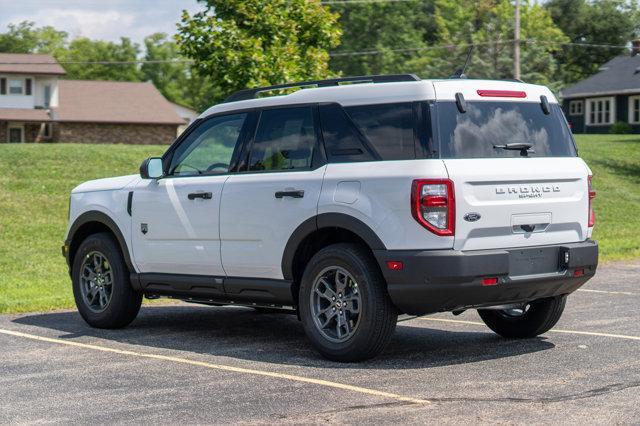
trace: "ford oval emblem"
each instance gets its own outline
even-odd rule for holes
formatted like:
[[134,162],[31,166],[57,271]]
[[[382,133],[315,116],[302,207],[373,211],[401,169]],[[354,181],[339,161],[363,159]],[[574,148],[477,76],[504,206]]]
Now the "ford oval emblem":
[[469,222],[473,222],[478,221],[481,217],[480,213],[472,212],[464,215],[464,220],[468,221]]

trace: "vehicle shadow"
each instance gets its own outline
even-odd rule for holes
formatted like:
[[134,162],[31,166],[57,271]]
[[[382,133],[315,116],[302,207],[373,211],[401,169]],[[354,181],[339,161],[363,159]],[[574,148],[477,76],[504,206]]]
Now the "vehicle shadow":
[[[56,337],[64,339],[90,337],[137,346],[172,350],[270,363],[313,367],[354,368],[354,364],[341,364],[325,360],[311,346],[306,338],[301,324],[294,315],[274,313],[260,313],[248,308],[225,308],[177,305],[173,306],[144,306],[137,319],[127,328],[116,330],[102,330],[89,327],[76,312],[56,312],[21,316],[12,321],[19,324],[50,329],[62,333]],[[432,323],[418,320],[409,323],[399,323],[391,342],[385,351],[375,359],[356,365],[359,369],[404,369],[427,368],[470,363],[515,356],[551,349],[556,346],[543,338],[520,340],[509,340],[500,338],[488,330],[475,331],[447,331],[431,328]]]

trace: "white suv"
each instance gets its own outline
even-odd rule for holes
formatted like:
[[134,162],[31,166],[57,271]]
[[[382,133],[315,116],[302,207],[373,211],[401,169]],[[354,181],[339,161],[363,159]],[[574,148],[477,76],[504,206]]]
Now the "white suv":
[[343,361],[361,360],[377,355],[389,341],[399,314],[418,315],[475,308],[493,331],[505,337],[532,337],[546,332],[558,321],[568,296],[596,273],[598,245],[590,239],[594,222],[590,170],[578,156],[575,144],[557,100],[546,87],[517,82],[455,79],[422,80],[410,74],[325,80],[241,91],[203,113],[161,157],[146,159],[137,175],[90,181],[75,188],[71,194],[69,227],[63,252],[69,264],[77,307],[91,326],[109,328],[126,326],[136,317],[143,297],[165,296],[212,305],[235,305],[296,310],[310,341],[327,358]]

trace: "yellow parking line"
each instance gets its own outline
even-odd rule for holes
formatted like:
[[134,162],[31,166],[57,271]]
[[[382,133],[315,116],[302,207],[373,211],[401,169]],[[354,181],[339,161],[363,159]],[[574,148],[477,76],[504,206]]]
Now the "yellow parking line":
[[629,292],[617,291],[606,291],[602,290],[584,289],[579,289],[576,291],[583,292],[588,292],[597,293],[608,294],[621,295],[640,296],[640,293]]
[[[616,338],[630,340],[635,340],[640,341],[640,336],[635,336],[616,334],[604,333],[581,331],[574,330],[554,329],[550,329],[549,332],[570,334],[583,335],[605,337]],[[420,320],[429,321],[464,324],[473,325],[478,325],[485,326],[484,323],[475,321],[457,320],[438,318],[429,318],[421,317]]]
[[430,401],[372,389],[319,379],[274,372],[236,367],[193,360],[171,356],[129,351],[103,346],[40,336],[6,329],[0,329],[1,334],[25,338],[33,340],[70,346],[74,347],[135,357],[152,359],[196,366],[225,371],[286,380],[311,384],[369,395],[415,404],[429,404]]

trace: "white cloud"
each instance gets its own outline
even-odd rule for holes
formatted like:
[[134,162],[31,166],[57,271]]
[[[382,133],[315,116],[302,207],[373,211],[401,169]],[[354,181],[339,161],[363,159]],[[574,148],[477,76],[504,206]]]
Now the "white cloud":
[[34,21],[36,26],[51,25],[57,29],[67,31],[72,38],[80,36],[104,40],[117,41],[122,37],[128,37],[141,44],[144,37],[155,32],[164,32],[173,35],[176,31],[176,24],[180,19],[182,10],[187,9],[192,13],[203,8],[194,0],[112,0],[108,1],[98,0],[24,0],[19,2],[11,2],[4,8],[0,17],[0,33],[10,23],[18,23],[22,21]]

